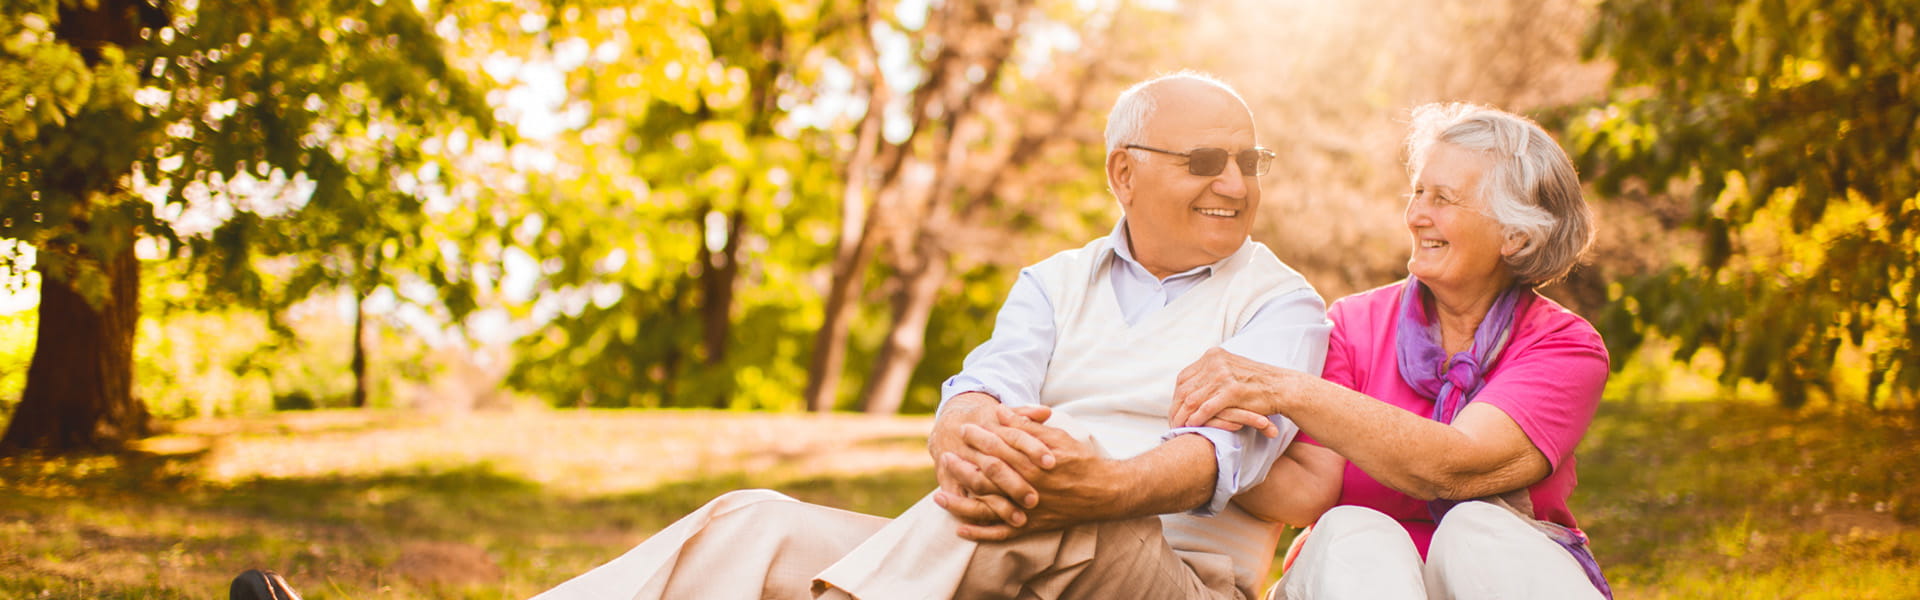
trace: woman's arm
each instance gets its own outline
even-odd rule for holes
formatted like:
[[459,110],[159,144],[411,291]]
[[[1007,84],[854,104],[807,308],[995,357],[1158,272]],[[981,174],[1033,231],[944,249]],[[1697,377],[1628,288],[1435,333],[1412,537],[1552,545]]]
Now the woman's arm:
[[1251,514],[1265,520],[1300,527],[1310,525],[1338,502],[1346,460],[1327,448],[1296,441],[1276,460],[1263,483],[1234,497],[1233,502]]
[[1512,418],[1495,406],[1471,402],[1449,426],[1307,374],[1269,366],[1215,350],[1209,352],[1182,374],[1175,396],[1174,423],[1205,423],[1217,416],[1236,414],[1226,409],[1237,408],[1255,414],[1285,414],[1322,445],[1353,462],[1382,484],[1419,499],[1469,499],[1511,491],[1540,481],[1550,473],[1551,465]]

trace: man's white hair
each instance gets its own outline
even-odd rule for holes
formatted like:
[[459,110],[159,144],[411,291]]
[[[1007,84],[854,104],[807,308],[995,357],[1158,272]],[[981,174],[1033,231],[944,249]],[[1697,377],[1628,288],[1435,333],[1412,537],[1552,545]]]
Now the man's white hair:
[[1108,154],[1128,144],[1143,143],[1146,124],[1150,121],[1157,106],[1150,89],[1161,83],[1176,80],[1187,80],[1211,85],[1228,93],[1245,106],[1245,101],[1234,88],[1212,75],[1194,70],[1183,70],[1142,81],[1131,86],[1121,93],[1110,112],[1105,132],[1105,146]]

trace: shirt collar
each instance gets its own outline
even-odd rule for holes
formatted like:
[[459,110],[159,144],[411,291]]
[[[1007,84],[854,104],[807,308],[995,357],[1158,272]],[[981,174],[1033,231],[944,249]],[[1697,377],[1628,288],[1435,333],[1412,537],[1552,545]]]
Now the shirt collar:
[[1200,266],[1178,273],[1173,274],[1163,279],[1153,277],[1150,270],[1136,260],[1131,251],[1131,244],[1128,234],[1126,217],[1123,216],[1116,224],[1110,235],[1111,240],[1110,251],[1142,276],[1148,279],[1157,279],[1163,282],[1174,279],[1199,274],[1211,275],[1220,262]]

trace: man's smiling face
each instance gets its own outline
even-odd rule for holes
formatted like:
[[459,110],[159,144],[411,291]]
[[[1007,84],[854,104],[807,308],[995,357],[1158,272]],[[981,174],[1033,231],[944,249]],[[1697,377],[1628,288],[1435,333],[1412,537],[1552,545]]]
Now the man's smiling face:
[[[1231,159],[1221,173],[1210,177],[1193,175],[1187,170],[1187,158],[1138,150],[1122,150],[1130,155],[1118,158],[1128,173],[1116,178],[1115,190],[1128,215],[1129,236],[1136,259],[1159,277],[1220,261],[1236,252],[1249,235],[1260,201],[1259,183],[1254,173],[1246,173]],[[1142,145],[1184,153],[1199,148],[1220,148],[1234,154],[1256,147],[1253,119],[1243,103],[1223,89],[1196,81],[1172,80],[1152,88],[1156,107],[1144,128]]]

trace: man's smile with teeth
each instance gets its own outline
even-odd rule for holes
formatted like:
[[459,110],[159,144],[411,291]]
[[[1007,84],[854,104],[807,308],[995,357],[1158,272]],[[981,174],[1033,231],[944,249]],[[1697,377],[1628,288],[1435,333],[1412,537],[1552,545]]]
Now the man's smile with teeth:
[[1447,245],[1447,242],[1438,240],[1420,240],[1419,245],[1423,248],[1439,248]]
[[1204,215],[1219,217],[1233,217],[1238,215],[1238,210],[1231,209],[1209,208],[1198,208],[1196,211]]

